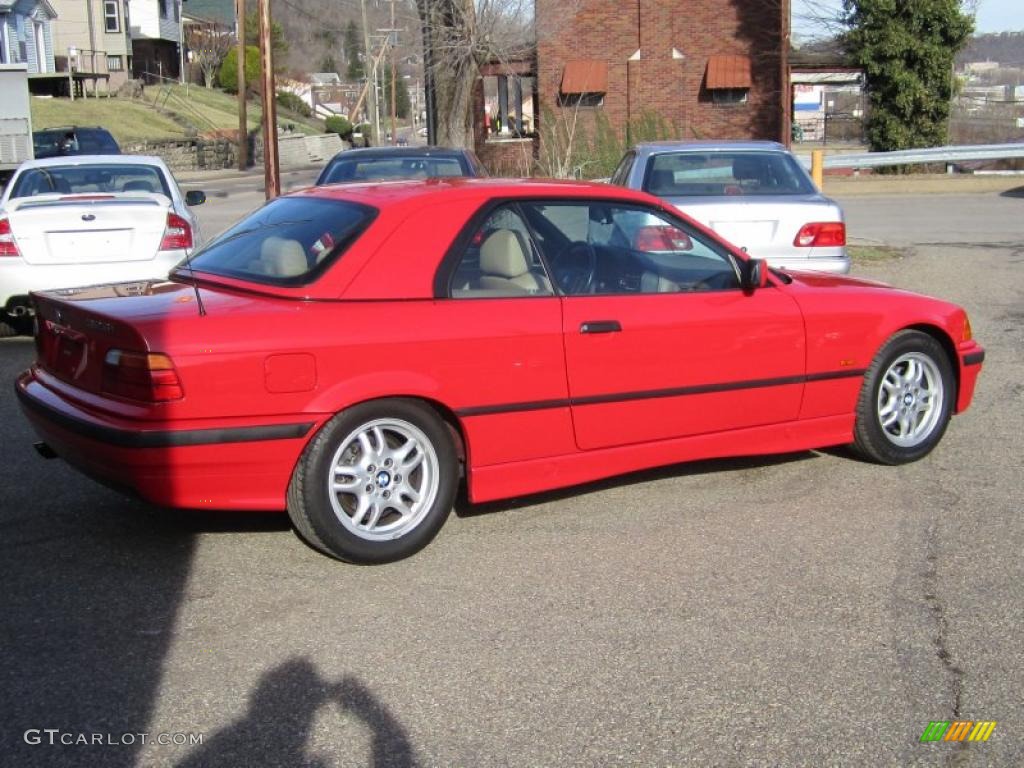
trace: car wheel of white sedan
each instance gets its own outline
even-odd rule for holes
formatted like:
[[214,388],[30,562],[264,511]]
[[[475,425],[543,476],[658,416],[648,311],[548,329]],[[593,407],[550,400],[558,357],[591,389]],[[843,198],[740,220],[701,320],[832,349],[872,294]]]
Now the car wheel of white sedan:
[[306,448],[294,472],[288,495],[288,512],[297,530],[310,544],[324,552],[353,563],[383,563],[407,557],[425,546],[436,534],[450,513],[458,483],[457,458],[448,429],[430,408],[412,400],[392,399],[361,404],[341,412],[325,425]]
[[929,335],[916,331],[904,331],[894,335],[878,354],[866,374],[857,407],[855,429],[855,447],[865,457],[884,464],[899,464],[914,461],[928,454],[940,441],[948,425],[956,397],[956,386],[949,357],[939,342]]

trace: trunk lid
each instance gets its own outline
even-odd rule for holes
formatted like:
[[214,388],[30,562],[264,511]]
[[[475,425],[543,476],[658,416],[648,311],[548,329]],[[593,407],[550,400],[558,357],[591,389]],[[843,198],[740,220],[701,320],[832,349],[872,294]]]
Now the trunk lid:
[[746,197],[672,197],[666,199],[681,211],[707,226],[734,245],[747,251],[759,258],[784,257],[811,257],[816,249],[795,247],[793,242],[801,228],[808,223],[843,221],[842,212],[834,202],[820,195],[802,195],[798,196]]
[[7,214],[15,240],[25,261],[34,265],[113,263],[148,261],[155,259],[159,251],[171,205],[170,199],[161,194],[140,192],[129,194],[65,195],[45,195],[9,201]]

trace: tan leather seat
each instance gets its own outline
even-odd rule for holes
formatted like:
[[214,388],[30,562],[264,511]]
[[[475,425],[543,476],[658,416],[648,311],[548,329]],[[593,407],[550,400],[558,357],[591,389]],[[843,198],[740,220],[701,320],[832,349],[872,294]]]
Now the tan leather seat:
[[307,272],[309,268],[304,250],[300,241],[271,236],[265,239],[261,245],[259,260],[255,260],[248,265],[249,271],[270,276],[285,277],[292,277],[301,275]]
[[552,293],[550,284],[546,277],[533,274],[530,270],[526,252],[518,233],[507,229],[499,229],[489,235],[482,245],[480,251],[480,262],[481,276],[479,280],[479,287],[485,290],[506,292],[510,294],[548,294]]

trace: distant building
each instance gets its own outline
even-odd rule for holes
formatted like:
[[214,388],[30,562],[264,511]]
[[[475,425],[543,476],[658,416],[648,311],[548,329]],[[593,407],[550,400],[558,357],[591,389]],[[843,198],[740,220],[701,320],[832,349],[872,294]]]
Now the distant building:
[[[578,132],[593,132],[603,122],[621,139],[642,121],[658,121],[678,138],[788,140],[787,72],[789,1],[742,0],[717,3],[693,0],[645,0],[631,4],[606,0],[578,0],[570,13],[562,0],[535,0],[535,23],[537,34],[535,66],[527,73],[518,64],[505,73],[495,64],[486,75],[499,78],[493,90],[484,83],[486,109],[497,112],[480,118],[490,135],[477,148],[483,159],[503,151],[492,144],[537,129],[540,155],[544,154],[544,120],[572,122]],[[533,111],[533,125],[523,125],[527,107]]]
[[130,77],[132,52],[131,39],[128,26],[128,0],[49,0],[59,15],[53,23],[54,52],[57,71],[68,72],[69,65],[73,73],[96,75],[91,84],[95,87],[104,80],[109,88],[115,89]]
[[54,51],[52,24],[58,15],[50,0],[0,0],[0,63],[26,63],[30,75],[42,75],[55,72]]
[[130,0],[130,31],[132,47],[132,72],[134,77],[142,79],[149,83],[176,81],[180,78],[182,23],[182,0]]

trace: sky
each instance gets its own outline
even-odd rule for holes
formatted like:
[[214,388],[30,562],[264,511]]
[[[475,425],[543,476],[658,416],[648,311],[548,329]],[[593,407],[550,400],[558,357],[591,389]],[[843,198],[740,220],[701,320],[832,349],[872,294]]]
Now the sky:
[[[976,21],[976,32],[985,33],[1007,31],[1024,31],[1024,2],[1020,0],[979,0]],[[821,34],[820,28],[806,19],[809,8],[825,6],[833,8],[841,7],[841,0],[793,0],[793,28],[796,35],[804,37]]]

